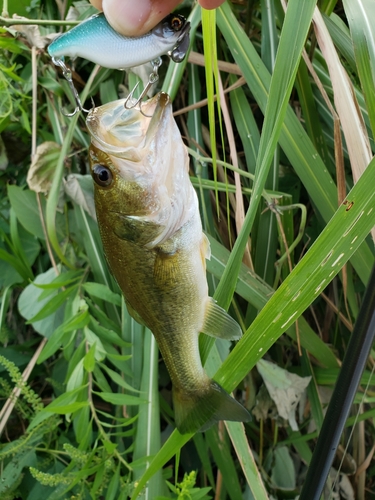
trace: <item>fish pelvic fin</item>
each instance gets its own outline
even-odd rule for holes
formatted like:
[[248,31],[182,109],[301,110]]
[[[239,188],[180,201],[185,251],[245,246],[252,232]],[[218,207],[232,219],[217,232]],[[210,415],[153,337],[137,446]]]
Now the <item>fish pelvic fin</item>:
[[213,337],[229,340],[238,340],[242,335],[242,331],[238,323],[221,307],[217,304],[213,298],[209,297],[206,303],[204,322],[201,331],[206,334]]
[[181,434],[189,433],[198,431],[202,432],[208,429],[215,423],[221,420],[237,421],[241,421],[245,422],[251,420],[251,415],[244,407],[227,393],[219,384],[212,380],[208,380],[206,388],[193,391],[180,390],[177,388],[173,387],[173,399],[175,415],[175,420],[177,428]]

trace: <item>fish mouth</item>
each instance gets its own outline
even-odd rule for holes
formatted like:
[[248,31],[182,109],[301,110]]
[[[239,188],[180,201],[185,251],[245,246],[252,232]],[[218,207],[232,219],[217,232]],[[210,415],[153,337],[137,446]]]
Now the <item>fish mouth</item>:
[[186,21],[186,22],[181,31],[180,35],[177,40],[178,43],[182,41],[185,37],[189,35],[191,27],[191,25],[189,21]]
[[181,63],[184,59],[189,49],[190,43],[190,34],[189,36],[191,25],[190,27],[190,22],[186,22],[186,23],[182,29],[182,32],[173,50],[168,53],[174,62]]
[[125,99],[115,101],[93,109],[89,113],[86,120],[86,124],[91,136],[94,145],[108,154],[133,161],[140,161],[146,155],[151,143],[163,128],[164,119],[166,115],[166,110],[169,109],[171,114],[170,98],[168,94],[161,92],[155,96],[142,104],[140,108],[125,108]]

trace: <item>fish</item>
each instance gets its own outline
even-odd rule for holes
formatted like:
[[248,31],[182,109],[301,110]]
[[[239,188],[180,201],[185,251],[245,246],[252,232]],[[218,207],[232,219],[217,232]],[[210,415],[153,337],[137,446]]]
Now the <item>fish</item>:
[[67,56],[72,58],[81,57],[107,68],[116,69],[127,69],[138,66],[157,59],[164,54],[169,54],[174,62],[181,62],[184,58],[189,46],[189,39],[190,23],[180,14],[171,14],[166,17],[155,27],[144,35],[136,37],[129,37],[121,35],[110,26],[103,13],[99,13],[89,18],[65,33],[54,39],[47,49],[49,54],[53,59],[58,60]]
[[161,92],[141,105],[144,115],[137,109],[124,109],[124,99],[112,102],[91,110],[86,121],[91,138],[89,153],[90,170],[94,183],[94,195],[97,218],[105,255],[111,271],[123,293],[129,313],[133,318],[150,329],[155,337],[172,381],[172,393],[176,427],[181,434],[205,430],[218,420],[247,421],[251,418],[249,412],[216,382],[208,377],[202,365],[199,350],[199,333],[203,332],[214,337],[235,340],[241,338],[242,332],[237,322],[209,296],[206,275],[206,259],[210,258],[210,244],[202,229],[197,195],[190,181],[188,154],[173,116],[169,95]]

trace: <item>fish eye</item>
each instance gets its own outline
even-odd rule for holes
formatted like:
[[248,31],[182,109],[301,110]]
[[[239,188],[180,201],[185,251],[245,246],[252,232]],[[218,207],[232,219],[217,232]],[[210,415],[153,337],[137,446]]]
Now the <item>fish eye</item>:
[[170,25],[172,29],[176,32],[180,31],[182,28],[184,23],[183,22],[182,18],[178,16],[173,16],[170,22]]
[[111,170],[103,165],[98,164],[93,167],[92,172],[92,176],[94,180],[98,185],[102,187],[106,187],[110,186],[113,180],[113,176]]

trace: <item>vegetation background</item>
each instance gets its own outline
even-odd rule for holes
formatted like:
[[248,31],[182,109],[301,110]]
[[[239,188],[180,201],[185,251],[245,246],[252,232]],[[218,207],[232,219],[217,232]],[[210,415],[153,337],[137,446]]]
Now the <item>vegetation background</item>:
[[[87,158],[89,139],[82,113],[68,119],[61,111],[75,105],[68,85],[45,51],[52,36],[95,12],[86,0],[3,0],[0,33],[0,398],[1,468],[0,495],[2,499],[123,499],[127,498],[232,499],[295,498],[300,492],[329,397],[339,371],[374,261],[375,194],[374,134],[375,130],[375,4],[370,0],[320,0],[290,0],[285,14],[282,0],[237,0],[209,13],[187,0],[179,8],[192,22],[192,49],[188,62],[178,65],[164,61],[159,86],[173,97],[176,118],[191,153],[191,178],[199,195],[203,225],[212,245],[212,258],[207,264],[210,293],[237,319],[245,333],[238,345],[201,337],[201,353],[209,373],[253,412],[252,423],[221,423],[203,434],[181,436],[174,428],[170,380],[151,334],[129,316],[122,298],[106,266],[97,229]],[[375,493],[373,351],[342,439],[340,454],[327,484],[327,498],[373,498]],[[72,61],[74,83],[88,107],[91,96],[97,106],[127,94],[137,76],[97,67],[85,60]]]

